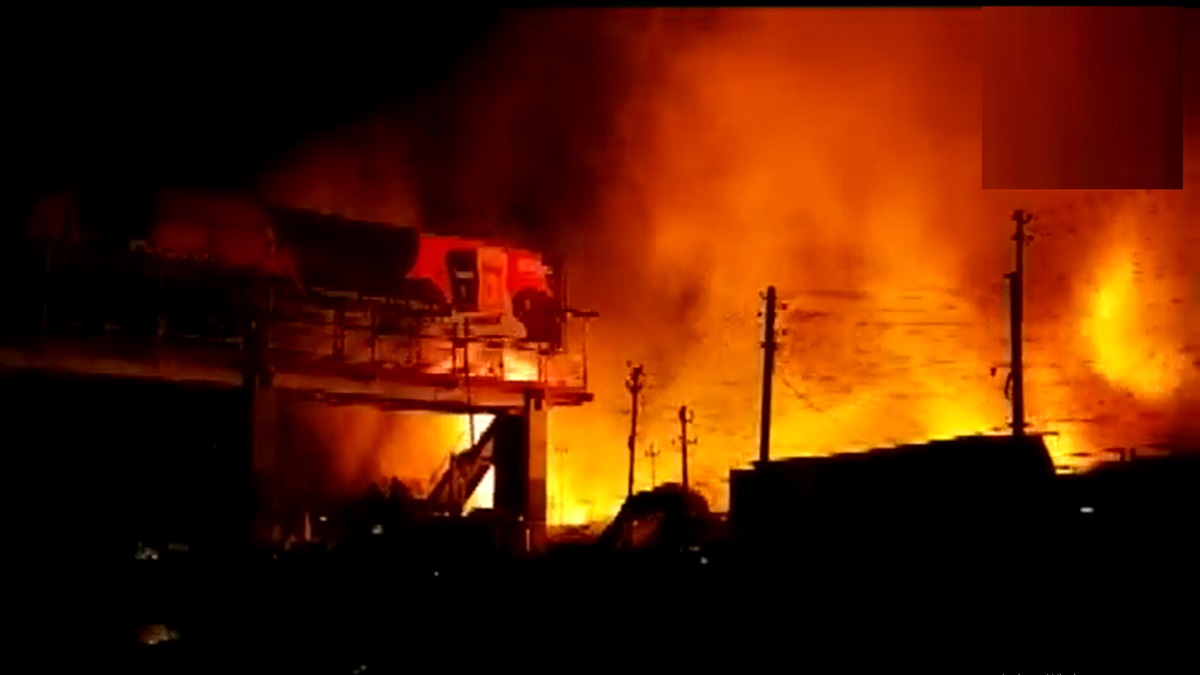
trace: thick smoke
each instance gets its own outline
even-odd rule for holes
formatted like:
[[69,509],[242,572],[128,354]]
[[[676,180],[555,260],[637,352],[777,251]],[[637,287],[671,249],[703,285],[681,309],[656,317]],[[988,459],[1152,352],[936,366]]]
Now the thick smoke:
[[[1170,193],[994,192],[982,191],[979,11],[690,11],[536,12],[517,16],[448,88],[400,111],[385,111],[361,128],[302,153],[264,183],[274,198],[344,213],[420,223],[424,228],[495,234],[569,254],[574,302],[602,312],[589,345],[595,404],[555,414],[551,435],[571,452],[563,466],[568,501],[607,511],[624,495],[628,401],[623,386],[626,359],[644,362],[650,375],[640,439],[663,450],[677,432],[674,414],[681,403],[695,407],[699,439],[692,472],[720,504],[722,476],[756,452],[759,290],[774,283],[787,303],[775,409],[777,454],[818,453],[1000,428],[1006,424],[1006,273],[1011,268],[1011,209],[1030,208],[1039,214],[1028,257],[1029,418],[1041,428],[1062,431],[1054,446],[1060,461],[1114,444],[1195,437],[1196,328],[1197,242],[1184,225],[1196,216],[1194,189]],[[648,484],[648,467],[639,464],[639,485]],[[1185,178],[1197,176],[1190,155]]]

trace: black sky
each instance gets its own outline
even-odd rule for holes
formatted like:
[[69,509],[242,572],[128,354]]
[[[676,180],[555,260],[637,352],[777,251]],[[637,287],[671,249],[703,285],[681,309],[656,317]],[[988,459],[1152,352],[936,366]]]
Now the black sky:
[[4,142],[3,160],[9,181],[9,207],[20,210],[42,192],[66,186],[88,189],[143,188],[174,184],[235,189],[249,186],[258,173],[281,154],[306,139],[358,117],[377,106],[414,97],[439,83],[488,33],[499,17],[497,9],[387,7],[373,13],[296,15],[292,10],[275,16],[242,14],[196,15],[180,10],[162,17],[149,14],[19,17],[7,21]]

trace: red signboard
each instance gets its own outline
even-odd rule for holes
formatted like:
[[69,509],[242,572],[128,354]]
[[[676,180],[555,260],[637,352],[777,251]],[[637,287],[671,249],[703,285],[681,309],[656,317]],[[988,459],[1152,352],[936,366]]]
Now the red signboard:
[[480,247],[477,251],[479,282],[478,309],[481,313],[502,313],[509,310],[510,298],[507,286],[507,265],[508,261],[506,253],[503,249],[492,247]]
[[[475,250],[479,253],[480,295],[481,311],[504,311],[504,297],[510,298],[519,291],[525,289],[549,292],[544,266],[540,254],[524,250],[496,247],[485,241],[465,238],[422,234],[416,263],[409,275],[410,278],[422,278],[432,280],[447,298],[453,297],[449,274],[446,264],[446,254],[452,251],[465,250]],[[485,304],[490,309],[482,309]]]

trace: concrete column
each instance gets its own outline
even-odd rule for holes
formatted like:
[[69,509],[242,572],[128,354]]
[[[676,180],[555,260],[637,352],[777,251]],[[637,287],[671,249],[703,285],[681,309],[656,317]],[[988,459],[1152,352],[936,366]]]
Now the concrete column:
[[527,552],[537,554],[545,550],[547,534],[547,472],[549,441],[548,433],[549,407],[542,398],[533,399],[527,396],[524,414],[526,431],[529,491],[526,510],[527,542]]
[[272,387],[248,384],[247,389],[250,419],[249,430],[250,455],[253,473],[254,491],[252,522],[252,537],[255,546],[264,546],[278,543],[283,535],[278,517],[279,503],[279,478],[277,393]]
[[497,431],[494,454],[495,476],[495,511],[502,521],[504,544],[509,551],[516,554],[536,554],[544,551],[546,540],[546,483],[548,440],[548,407],[541,397],[530,395],[521,410],[497,419]]

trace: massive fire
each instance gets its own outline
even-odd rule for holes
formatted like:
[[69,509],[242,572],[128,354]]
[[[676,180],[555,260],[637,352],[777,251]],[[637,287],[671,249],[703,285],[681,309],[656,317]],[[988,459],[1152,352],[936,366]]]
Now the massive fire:
[[[307,494],[297,496],[301,500],[324,496],[352,496],[360,494],[367,482],[399,477],[418,495],[427,493],[447,465],[450,455],[464,451],[472,445],[471,430],[479,437],[493,420],[491,415],[475,415],[473,420],[465,415],[386,412],[367,406],[329,406],[323,403],[297,403],[286,410],[284,442],[291,447],[286,474],[294,465],[298,475],[284,480]],[[481,486],[470,503],[472,507],[490,505],[490,478]],[[322,485],[300,485],[318,475]],[[315,465],[303,466],[310,461]]]
[[1171,297],[1169,286],[1146,279],[1150,275],[1182,275],[1184,270],[1145,269],[1149,266],[1161,267],[1163,261],[1154,262],[1153,250],[1143,250],[1142,242],[1130,241],[1142,228],[1136,213],[1119,215],[1115,240],[1097,268],[1098,277],[1082,327],[1090,342],[1096,369],[1110,383],[1147,401],[1160,401],[1176,394],[1184,382],[1191,364],[1184,351],[1183,306],[1184,297]]
[[[594,405],[554,413],[551,445],[567,451],[549,462],[550,499],[566,522],[610,515],[624,498],[630,401],[623,387],[627,359],[644,363],[650,378],[643,400],[639,445],[670,449],[682,403],[696,410],[692,481],[719,509],[727,502],[724,478],[756,453],[759,359],[758,292],[774,283],[787,303],[776,387],[774,454],[817,454],[1007,428],[1007,299],[1003,276],[1012,266],[1010,210],[1020,207],[1039,213],[1027,255],[1028,418],[1037,430],[1051,432],[1056,462],[1083,469],[1111,445],[1150,442],[1177,429],[1190,412],[1178,403],[1197,400],[1196,335],[1184,322],[1198,263],[1183,224],[1196,218],[1193,193],[982,192],[979,11],[682,11],[537,13],[519,20],[446,99],[471,147],[428,167],[397,153],[389,161],[360,143],[362,166],[389,165],[374,175],[396,177],[395,192],[419,203],[408,210],[437,227],[472,219],[503,230],[514,212],[558,226],[542,238],[567,250],[575,304],[600,311],[589,352]],[[342,169],[323,169],[321,149],[284,167],[267,181],[271,192],[305,206],[359,212],[387,211],[389,204],[368,205]],[[658,480],[677,480],[678,453],[661,453]],[[439,177],[433,196],[405,181],[427,170]],[[638,452],[637,486],[649,487],[649,470]],[[448,192],[466,205],[443,219]],[[560,164],[530,168],[526,160],[534,148],[545,161]],[[408,133],[420,139],[424,127],[407,116]]]

